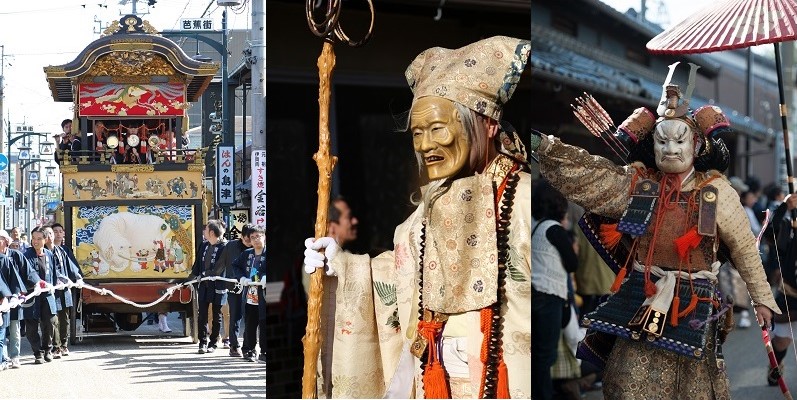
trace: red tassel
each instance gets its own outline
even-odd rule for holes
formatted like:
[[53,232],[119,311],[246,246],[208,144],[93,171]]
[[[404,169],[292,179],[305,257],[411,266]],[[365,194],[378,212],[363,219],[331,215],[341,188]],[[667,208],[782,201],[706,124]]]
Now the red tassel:
[[689,231],[682,236],[674,240],[674,242],[679,258],[682,262],[686,262],[688,258],[689,251],[696,248],[699,244],[703,237],[697,232],[697,229],[694,225]]
[[619,289],[621,284],[625,278],[625,277],[627,273],[627,268],[625,267],[620,269],[610,289],[612,293],[616,293]]
[[451,397],[449,392],[445,374],[445,371],[442,366],[438,361],[427,364],[423,377],[423,382],[425,398],[432,399],[447,399]]
[[600,233],[599,235],[602,243],[610,250],[614,249],[620,241],[622,236],[623,235],[616,230],[618,224],[604,224],[600,226]]
[[673,298],[672,305],[672,310],[670,316],[670,322],[671,326],[676,327],[678,326],[678,322],[680,305],[680,299],[677,295]]
[[510,396],[508,384],[508,372],[507,367],[503,360],[501,360],[498,367],[498,377],[496,398],[501,399],[510,399]]
[[657,292],[657,288],[653,282],[647,278],[646,278],[644,286],[644,292],[646,297],[650,297],[654,296]]

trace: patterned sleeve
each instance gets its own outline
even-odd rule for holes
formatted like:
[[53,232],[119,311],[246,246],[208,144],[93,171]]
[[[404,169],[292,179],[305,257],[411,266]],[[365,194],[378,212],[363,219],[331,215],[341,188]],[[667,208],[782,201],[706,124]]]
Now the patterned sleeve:
[[543,176],[567,198],[583,207],[589,212],[613,218],[620,218],[626,208],[629,196],[629,190],[635,171],[632,167],[619,166],[604,157],[591,155],[586,151],[578,147],[565,144],[553,136],[543,136],[542,143],[538,151],[540,158],[540,170]]
[[718,188],[719,194],[717,213],[718,237],[729,249],[732,262],[747,285],[747,289],[755,305],[762,305],[766,306],[776,313],[782,313],[776,303],[766,277],[756,243],[756,239],[752,233],[749,221],[742,206],[738,195],[726,179],[722,178],[713,180],[712,185]]

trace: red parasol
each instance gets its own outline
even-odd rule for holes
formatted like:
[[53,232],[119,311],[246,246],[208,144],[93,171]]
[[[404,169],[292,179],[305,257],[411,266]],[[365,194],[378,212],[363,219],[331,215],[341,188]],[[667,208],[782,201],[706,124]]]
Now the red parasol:
[[682,54],[703,53],[735,49],[770,43],[774,43],[777,75],[779,91],[780,107],[789,190],[790,194],[795,192],[787,120],[788,113],[785,99],[779,42],[797,40],[797,0],[727,0],[713,4],[653,38],[647,44],[648,51],[655,54]]
[[[648,51],[657,54],[683,54],[704,53],[736,49],[771,43],[774,43],[776,68],[779,92],[781,118],[789,189],[790,194],[795,192],[787,120],[788,111],[786,106],[782,73],[782,65],[779,42],[797,40],[797,0],[728,0],[718,2],[700,11],[673,27],[659,34],[647,43]],[[764,326],[762,337],[770,359],[770,365],[774,368],[778,367],[766,328]],[[785,398],[793,399],[782,377],[779,375],[778,382]]]
[[743,48],[763,44],[783,42],[797,39],[797,3],[793,0],[729,0],[713,4],[653,38],[646,46],[653,53],[678,54],[703,53]]

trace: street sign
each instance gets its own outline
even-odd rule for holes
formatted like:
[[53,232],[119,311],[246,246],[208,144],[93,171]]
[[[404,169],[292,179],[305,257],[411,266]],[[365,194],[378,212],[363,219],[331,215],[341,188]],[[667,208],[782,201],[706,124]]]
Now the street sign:
[[21,160],[30,160],[31,158],[30,149],[20,149],[18,159]]
[[9,162],[9,161],[8,157],[4,154],[0,153],[0,170],[4,170],[7,169]]
[[8,171],[4,169],[1,171],[0,172],[0,185],[6,186],[9,182],[8,175]]
[[32,181],[38,181],[39,179],[39,172],[37,171],[30,171],[29,174],[29,180]]
[[180,25],[183,30],[197,31],[200,30],[213,30],[213,19],[207,18],[186,18],[184,19],[180,19]]

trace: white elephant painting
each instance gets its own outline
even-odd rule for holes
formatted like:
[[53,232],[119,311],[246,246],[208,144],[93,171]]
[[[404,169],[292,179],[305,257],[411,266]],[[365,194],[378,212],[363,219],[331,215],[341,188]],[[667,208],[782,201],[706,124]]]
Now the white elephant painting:
[[105,265],[113,271],[118,272],[129,270],[133,272],[138,272],[146,268],[148,259],[144,254],[150,254],[154,260],[156,249],[155,242],[160,241],[165,243],[171,235],[171,230],[165,220],[158,216],[125,212],[119,212],[104,217],[100,223],[93,237],[93,241],[98,251],[100,262],[99,271],[105,270]]

